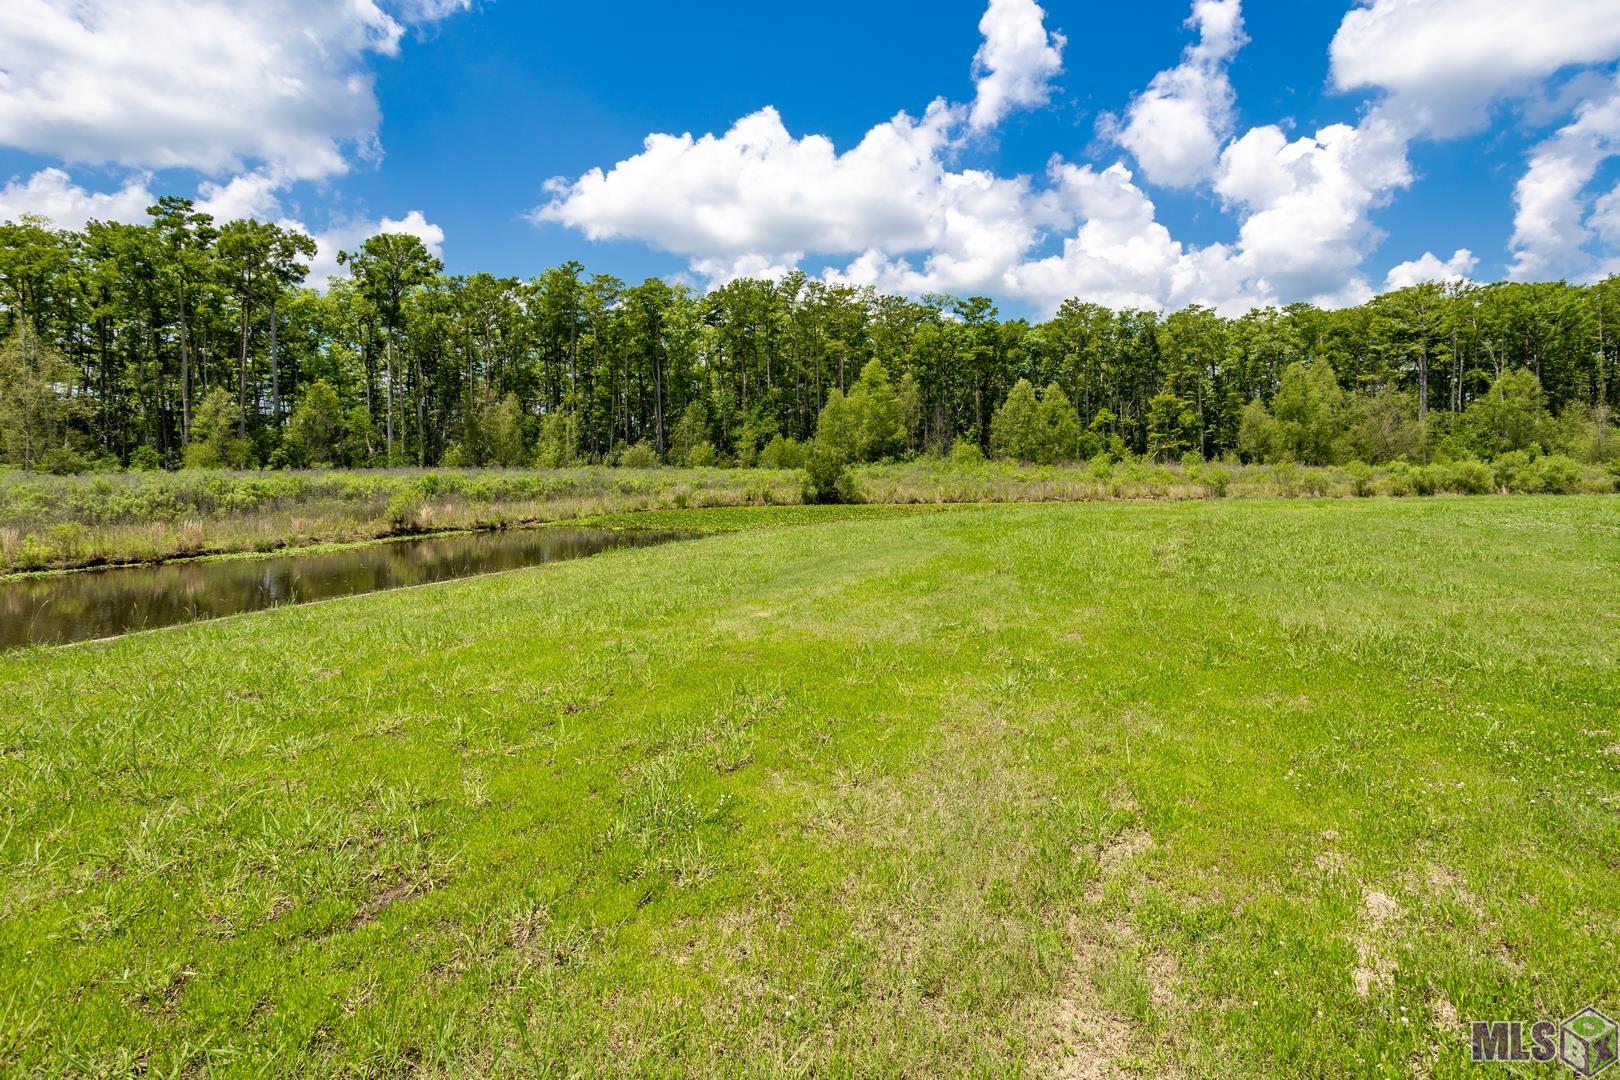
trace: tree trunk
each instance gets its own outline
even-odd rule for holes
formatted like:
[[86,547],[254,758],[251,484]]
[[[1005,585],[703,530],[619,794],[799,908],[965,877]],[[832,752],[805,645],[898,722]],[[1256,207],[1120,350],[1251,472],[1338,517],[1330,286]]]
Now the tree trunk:
[[418,440],[419,467],[425,467],[426,447],[426,425],[425,404],[426,394],[424,388],[419,354],[413,357],[411,368],[412,373],[411,388],[415,398],[416,408],[416,433]]
[[1598,352],[1596,360],[1596,405],[1601,406],[1607,405],[1607,356],[1606,327],[1604,316],[1603,294],[1598,292],[1599,301],[1597,305],[1598,339]]
[[385,339],[386,420],[385,425],[385,444],[388,463],[392,464],[394,448],[394,408],[395,388],[392,327],[390,328]]
[[1200,454],[1208,459],[1208,444],[1204,398],[1204,386],[1201,379],[1197,391],[1197,403],[1200,433]]
[[1423,441],[1422,446],[1422,460],[1426,465],[1428,452],[1428,435],[1427,424],[1428,402],[1429,367],[1427,351],[1427,343],[1422,343],[1419,350],[1419,419],[1420,437]]
[[277,318],[276,300],[273,295],[269,309],[270,331],[269,347],[272,382],[272,419],[274,423],[279,424],[282,414],[281,396],[279,382]]
[[654,363],[654,398],[656,433],[657,449],[661,457],[667,452],[665,429],[663,384],[663,366],[660,356],[655,352]]
[[1426,344],[1420,346],[1418,357],[1419,369],[1419,416],[1420,424],[1426,423],[1429,400],[1429,367]]
[[239,365],[239,436],[246,439],[246,393],[249,337],[249,308],[244,303],[242,314]]
[[180,334],[181,398],[181,446],[189,445],[190,405],[190,361],[189,338],[185,291],[183,283],[180,290],[179,329]]
[[1453,412],[1461,412],[1461,397],[1462,363],[1457,333],[1454,329],[1453,336],[1453,383],[1452,404]]

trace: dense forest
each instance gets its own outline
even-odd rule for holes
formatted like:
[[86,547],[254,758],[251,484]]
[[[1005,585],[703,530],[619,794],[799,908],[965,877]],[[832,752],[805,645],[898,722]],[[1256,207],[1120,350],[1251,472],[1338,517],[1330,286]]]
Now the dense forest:
[[568,464],[573,462],[798,465],[816,432],[854,460],[968,449],[1035,461],[1135,455],[1333,463],[1554,451],[1592,462],[1615,455],[1607,402],[1620,371],[1620,277],[1596,284],[1414,285],[1344,311],[1297,305],[1226,318],[1199,306],[1166,315],[1069,300],[1050,321],[1003,320],[989,298],[887,296],[793,274],[780,281],[740,280],[705,294],[655,278],[633,285],[570,262],[529,279],[449,275],[415,236],[377,235],[341,258],[349,273],[322,292],[304,285],[312,240],[256,220],[217,224],[182,198],[163,198],[144,225],[94,222],[74,233],[35,218],[0,225],[0,432],[6,461],[28,469]]

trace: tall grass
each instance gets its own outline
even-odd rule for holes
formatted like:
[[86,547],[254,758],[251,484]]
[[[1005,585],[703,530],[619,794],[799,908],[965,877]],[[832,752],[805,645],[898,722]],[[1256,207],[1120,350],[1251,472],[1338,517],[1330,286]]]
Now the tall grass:
[[475,528],[499,528],[639,510],[797,503],[799,484],[792,472],[761,471],[585,469],[534,471],[389,470],[346,472],[120,474],[73,478],[0,473],[0,572],[71,568],[222,553],[268,551],[290,546],[357,541],[422,532]]
[[[581,468],[553,470],[415,470],[137,473],[66,477],[0,472],[0,573],[68,568],[365,540],[429,531],[505,527],[648,510],[797,504],[802,501],[802,473],[786,470]],[[1578,466],[1564,458],[1509,455],[1496,463],[1464,462],[1418,465],[1313,467],[1216,463],[1093,462],[1046,467],[926,459],[854,469],[854,492],[860,501],[889,504],[1116,501],[1234,498],[1291,498],[1613,492],[1618,476],[1601,468]]]
[[880,503],[979,503],[1171,500],[1222,498],[1327,498],[1505,494],[1600,494],[1614,492],[1619,477],[1599,467],[1580,467],[1562,457],[1531,459],[1512,455],[1492,465],[1474,461],[1414,465],[1402,462],[1375,468],[1358,463],[1331,467],[1305,467],[1294,464],[1248,465],[1221,462],[1174,464],[1102,461],[1072,465],[1040,467],[994,462],[965,465],[935,458],[897,465],[868,466],[856,471],[860,499]]

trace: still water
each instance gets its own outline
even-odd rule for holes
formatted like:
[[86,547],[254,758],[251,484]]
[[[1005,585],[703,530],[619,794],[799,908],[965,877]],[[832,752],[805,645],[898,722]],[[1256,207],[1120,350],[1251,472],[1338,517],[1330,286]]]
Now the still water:
[[618,533],[587,529],[545,528],[494,533],[466,534],[393,542],[324,553],[100,570],[0,583],[0,649],[99,639],[135,631],[294,604],[485,574],[586,557],[614,548],[647,546],[684,538],[682,534],[665,532]]

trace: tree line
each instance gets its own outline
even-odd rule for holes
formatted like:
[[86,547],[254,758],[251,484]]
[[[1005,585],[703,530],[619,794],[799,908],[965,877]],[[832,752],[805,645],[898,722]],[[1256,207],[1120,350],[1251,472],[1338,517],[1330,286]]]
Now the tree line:
[[1201,306],[1166,314],[1070,300],[1050,320],[1003,319],[987,297],[897,297],[793,274],[779,281],[739,280],[705,294],[655,278],[633,285],[571,262],[527,279],[452,274],[412,235],[376,235],[339,259],[348,272],[322,291],[304,285],[315,246],[308,236],[260,221],[215,222],[184,198],[165,197],[142,224],[95,222],[70,232],[33,217],[0,225],[0,448],[11,465],[64,471],[98,464],[154,468],[631,463],[802,465],[815,437],[848,461],[973,451],[1034,462],[1134,455],[1336,463],[1553,450],[1594,461],[1614,455],[1608,401],[1620,370],[1620,283],[1417,284],[1340,311],[1299,304],[1228,318]]

